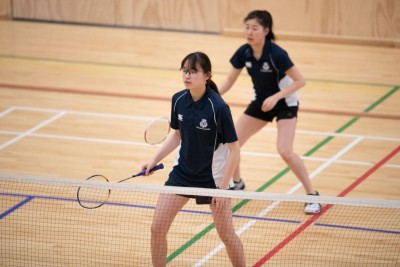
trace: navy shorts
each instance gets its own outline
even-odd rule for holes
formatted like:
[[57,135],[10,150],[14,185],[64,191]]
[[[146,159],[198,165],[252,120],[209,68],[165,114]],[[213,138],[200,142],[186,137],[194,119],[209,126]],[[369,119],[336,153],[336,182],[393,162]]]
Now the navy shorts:
[[270,122],[272,122],[275,117],[277,121],[283,119],[291,119],[297,117],[298,110],[298,106],[284,107],[275,107],[271,110],[266,112],[263,112],[259,106],[254,104],[255,103],[250,103],[244,113],[252,117],[262,120]]

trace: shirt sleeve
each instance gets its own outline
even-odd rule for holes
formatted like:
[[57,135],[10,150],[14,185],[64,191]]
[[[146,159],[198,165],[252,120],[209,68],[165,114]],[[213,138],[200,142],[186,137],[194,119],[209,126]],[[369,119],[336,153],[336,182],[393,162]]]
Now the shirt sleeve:
[[217,118],[218,128],[217,130],[220,137],[220,141],[223,143],[230,143],[234,142],[238,140],[231,113],[229,106],[225,104],[225,105],[221,106],[221,109],[219,110]]
[[170,126],[171,128],[176,130],[179,129],[179,122],[177,116],[178,113],[177,112],[175,109],[176,107],[176,103],[178,99],[178,97],[176,93],[172,98],[171,105],[171,109]]
[[243,45],[236,51],[230,60],[230,62],[234,68],[241,69],[245,66],[245,62],[246,50],[247,46],[245,45]]
[[294,66],[294,64],[291,60],[287,52],[281,48],[277,48],[275,52],[274,54],[273,52],[274,58],[275,63],[276,61],[276,67],[278,68],[279,72],[284,73],[293,66]]

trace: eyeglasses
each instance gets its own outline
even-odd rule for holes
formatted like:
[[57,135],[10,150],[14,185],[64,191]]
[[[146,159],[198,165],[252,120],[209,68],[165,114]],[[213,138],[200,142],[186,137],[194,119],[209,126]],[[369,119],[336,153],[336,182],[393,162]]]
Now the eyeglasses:
[[192,69],[190,70],[182,68],[179,70],[181,71],[183,75],[187,75],[191,76],[197,74],[198,72],[202,72],[204,71],[199,71]]

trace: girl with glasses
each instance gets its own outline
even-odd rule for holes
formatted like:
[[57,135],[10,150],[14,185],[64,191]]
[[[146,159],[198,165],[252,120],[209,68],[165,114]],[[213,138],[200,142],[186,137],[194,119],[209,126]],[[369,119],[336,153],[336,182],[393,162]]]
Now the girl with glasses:
[[[195,52],[186,56],[181,63],[182,78],[185,88],[173,95],[171,110],[171,125],[172,131],[160,149],[142,168],[148,176],[149,170],[174,150],[179,147],[174,165],[165,184],[167,186],[210,188],[224,190],[233,188],[234,184],[232,178],[234,171],[239,159],[239,145],[230,109],[220,96],[216,85],[212,80],[211,63],[207,55],[201,52]],[[167,248],[167,234],[172,223],[177,214],[192,197],[199,204],[209,204],[217,232],[225,246],[232,266],[246,266],[243,245],[235,231],[232,219],[232,207],[230,198],[216,197],[208,198],[184,195],[160,194],[155,210],[151,230],[151,241],[152,261],[154,266],[166,266]]]

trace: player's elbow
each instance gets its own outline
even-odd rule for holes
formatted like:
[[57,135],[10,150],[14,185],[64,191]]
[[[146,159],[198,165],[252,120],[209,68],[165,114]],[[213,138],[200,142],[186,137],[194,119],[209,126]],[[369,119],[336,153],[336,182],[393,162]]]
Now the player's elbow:
[[305,79],[301,78],[303,79],[299,79],[294,82],[297,84],[297,88],[299,89],[305,86],[306,84],[306,83]]
[[231,143],[229,143],[229,145],[230,153],[234,155],[238,155],[236,156],[240,157],[240,146],[238,141]]

